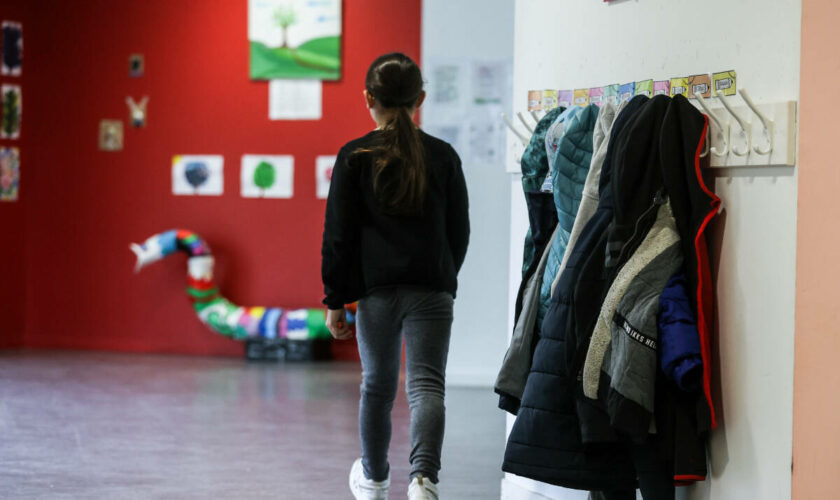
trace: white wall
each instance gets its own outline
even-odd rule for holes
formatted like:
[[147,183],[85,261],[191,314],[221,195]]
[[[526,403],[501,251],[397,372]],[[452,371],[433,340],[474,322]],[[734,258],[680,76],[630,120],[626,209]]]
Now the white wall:
[[[501,160],[498,165],[471,163],[467,161],[463,164],[469,192],[472,235],[467,258],[459,276],[459,288],[447,372],[448,383],[452,385],[473,385],[492,386],[506,349],[507,337],[507,311],[509,223],[509,178]],[[513,59],[513,0],[423,0],[422,56],[424,69],[428,69],[432,61],[444,59]],[[423,122],[433,119],[434,108],[430,106],[424,110]],[[427,71],[426,80],[432,76]]]
[[[750,498],[773,500],[790,499],[797,178],[794,168],[717,169],[713,188],[723,200],[724,211],[712,229],[710,249],[714,261],[718,309],[714,383],[720,427],[712,433],[710,480],[680,492],[684,498],[721,500]],[[515,16],[514,104],[524,110],[528,89],[570,89],[735,69],[740,87],[748,88],[754,100],[763,102],[798,100],[801,1],[725,0],[617,0],[608,5],[598,0],[517,0]],[[579,493],[509,477],[505,490],[511,492],[507,498],[581,498]],[[520,234],[526,215],[524,203],[513,203],[511,227]],[[521,255],[512,256],[510,274],[521,265]],[[525,490],[539,492],[542,496],[522,496]],[[519,284],[511,283],[510,292]]]

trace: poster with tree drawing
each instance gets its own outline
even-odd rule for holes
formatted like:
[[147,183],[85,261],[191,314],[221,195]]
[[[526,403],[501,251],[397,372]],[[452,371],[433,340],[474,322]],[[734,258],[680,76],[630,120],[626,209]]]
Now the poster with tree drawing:
[[248,0],[248,27],[250,50],[250,78],[256,80],[285,79],[305,79],[338,80],[341,75],[341,37],[342,31],[341,0]]

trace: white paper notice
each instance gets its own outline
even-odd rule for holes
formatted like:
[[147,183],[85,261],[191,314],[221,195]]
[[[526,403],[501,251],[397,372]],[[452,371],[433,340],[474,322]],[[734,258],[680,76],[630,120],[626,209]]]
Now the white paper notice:
[[294,157],[289,155],[243,155],[241,169],[241,196],[248,198],[289,198],[293,197]]
[[329,194],[331,180],[334,164],[335,166],[336,156],[318,156],[316,159],[316,197],[319,199],[327,199]]
[[223,166],[224,160],[223,156],[211,155],[175,155],[172,160],[172,189],[174,195],[221,195],[223,191]]
[[269,119],[274,120],[320,120],[322,116],[322,82],[318,80],[298,80],[277,79],[269,81]]
[[512,82],[509,60],[442,59],[429,64],[428,97],[424,104],[422,117],[424,130],[450,143],[459,154],[465,164],[490,165],[500,165],[504,163],[505,140],[505,128],[498,115],[509,107]]

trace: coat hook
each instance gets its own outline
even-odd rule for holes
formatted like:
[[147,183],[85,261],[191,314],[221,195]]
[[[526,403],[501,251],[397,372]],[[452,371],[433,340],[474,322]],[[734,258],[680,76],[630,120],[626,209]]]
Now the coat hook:
[[734,111],[722,94],[718,93],[716,96],[723,105],[729,114],[733,116],[741,129],[741,134],[744,134],[746,142],[746,148],[740,151],[733,146],[731,147],[731,151],[738,156],[746,156],[752,151],[752,127],[751,123],[746,121]]
[[530,134],[534,134],[534,129],[528,122],[525,118],[522,112],[518,112],[517,115],[520,120],[526,129]]
[[702,95],[695,93],[694,97],[696,97],[698,102],[709,117],[717,126],[720,133],[724,140],[724,147],[723,151],[718,151],[717,147],[711,147],[710,151],[717,156],[726,156],[729,151],[729,124],[725,128],[723,125],[715,114],[711,110]]
[[763,155],[769,155],[774,150],[774,133],[775,121],[766,117],[756,106],[745,89],[740,89],[738,92],[751,110],[758,116],[763,126],[763,133],[767,136],[769,144],[767,148],[763,149],[757,146],[754,147],[754,151],[758,154]]
[[501,113],[501,117],[508,128],[518,137],[520,141],[523,145],[527,146],[530,141],[530,139],[517,130],[514,125],[505,113]]
[[541,118],[538,112],[538,111],[531,110],[530,113],[534,120],[535,120],[538,124]]

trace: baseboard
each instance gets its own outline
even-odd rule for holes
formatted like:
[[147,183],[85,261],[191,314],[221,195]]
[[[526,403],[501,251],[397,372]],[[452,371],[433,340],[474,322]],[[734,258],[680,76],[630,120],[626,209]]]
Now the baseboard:
[[589,496],[587,491],[567,489],[535,481],[522,477],[510,474],[506,474],[502,481],[502,490],[501,500],[588,500]]
[[506,477],[501,480],[501,500],[551,500],[550,498],[529,490],[517,484]]
[[446,386],[452,387],[486,388],[492,391],[495,381],[495,375],[460,373],[446,373]]

